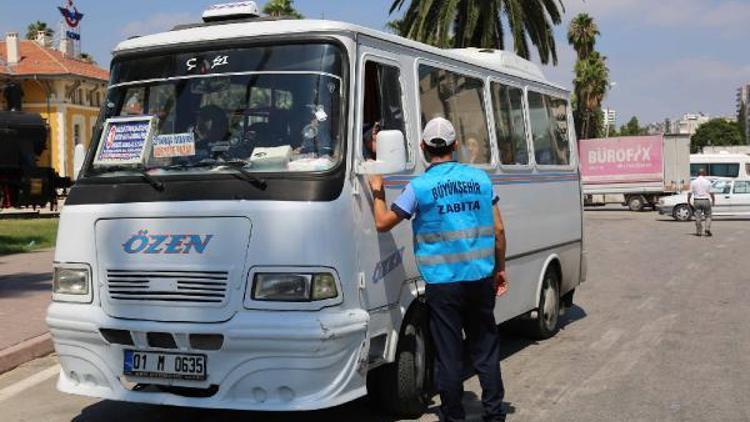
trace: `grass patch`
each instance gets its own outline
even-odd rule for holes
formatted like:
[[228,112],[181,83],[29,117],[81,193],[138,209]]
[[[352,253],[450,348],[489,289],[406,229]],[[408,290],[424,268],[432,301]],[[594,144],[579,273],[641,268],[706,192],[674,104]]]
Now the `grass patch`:
[[44,218],[42,219],[6,219],[0,220],[0,255],[30,252],[35,250],[53,247],[55,243],[58,224],[58,219],[54,218]]

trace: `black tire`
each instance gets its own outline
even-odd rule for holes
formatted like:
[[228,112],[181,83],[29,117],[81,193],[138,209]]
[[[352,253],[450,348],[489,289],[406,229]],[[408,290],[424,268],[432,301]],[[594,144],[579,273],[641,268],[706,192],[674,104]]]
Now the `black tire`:
[[558,274],[556,270],[552,268],[548,268],[543,279],[536,319],[529,319],[525,332],[529,337],[540,340],[549,338],[555,335],[559,329],[558,325],[560,313],[560,299],[559,288],[560,282]]
[[395,361],[374,370],[368,374],[368,393],[379,410],[383,410],[392,415],[401,418],[417,419],[426,412],[429,402],[432,383],[432,377],[433,355],[431,351],[431,342],[429,334],[427,313],[425,305],[418,304],[416,308],[409,312],[402,328],[398,343]]
[[690,220],[693,216],[693,210],[689,205],[685,204],[681,204],[674,207],[672,214],[673,218],[677,221],[686,222]]
[[638,195],[630,196],[627,201],[627,205],[630,210],[634,212],[640,212],[644,209],[646,202],[642,196]]

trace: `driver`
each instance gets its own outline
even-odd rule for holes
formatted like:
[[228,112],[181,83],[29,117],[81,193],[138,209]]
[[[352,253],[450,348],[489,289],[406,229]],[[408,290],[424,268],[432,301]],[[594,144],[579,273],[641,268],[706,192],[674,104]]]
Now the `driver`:
[[228,120],[225,112],[219,107],[215,105],[209,105],[201,108],[198,112],[193,130],[195,137],[195,142],[196,158],[201,159],[211,158],[212,154],[211,148],[213,144],[224,140],[228,130]]

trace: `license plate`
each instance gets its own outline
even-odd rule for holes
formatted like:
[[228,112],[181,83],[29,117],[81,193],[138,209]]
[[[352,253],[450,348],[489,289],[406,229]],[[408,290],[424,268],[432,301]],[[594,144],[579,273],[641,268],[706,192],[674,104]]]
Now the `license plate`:
[[173,353],[167,352],[152,352],[129,350],[124,350],[124,375],[140,377],[145,377],[192,380],[201,381],[206,380],[207,374],[206,355]]

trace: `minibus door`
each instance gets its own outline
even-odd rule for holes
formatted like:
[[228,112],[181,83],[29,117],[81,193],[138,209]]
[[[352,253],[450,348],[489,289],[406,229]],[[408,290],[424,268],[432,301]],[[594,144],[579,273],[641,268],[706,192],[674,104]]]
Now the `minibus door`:
[[[359,264],[365,280],[367,302],[365,306],[370,310],[381,308],[398,302],[404,282],[414,277],[408,275],[404,265],[413,267],[411,233],[411,228],[408,222],[402,223],[388,233],[378,233],[375,227],[372,208],[373,200],[367,177],[359,174],[354,182],[358,187],[357,203],[358,225]],[[377,130],[401,130],[407,140],[406,120],[403,93],[403,81],[398,55],[360,44],[358,74],[359,97],[357,119],[358,136],[355,136],[355,152],[356,160],[361,161],[375,158],[373,136],[377,141]],[[387,186],[385,190],[389,206],[401,192],[403,183],[408,179],[409,175],[385,176]]]

